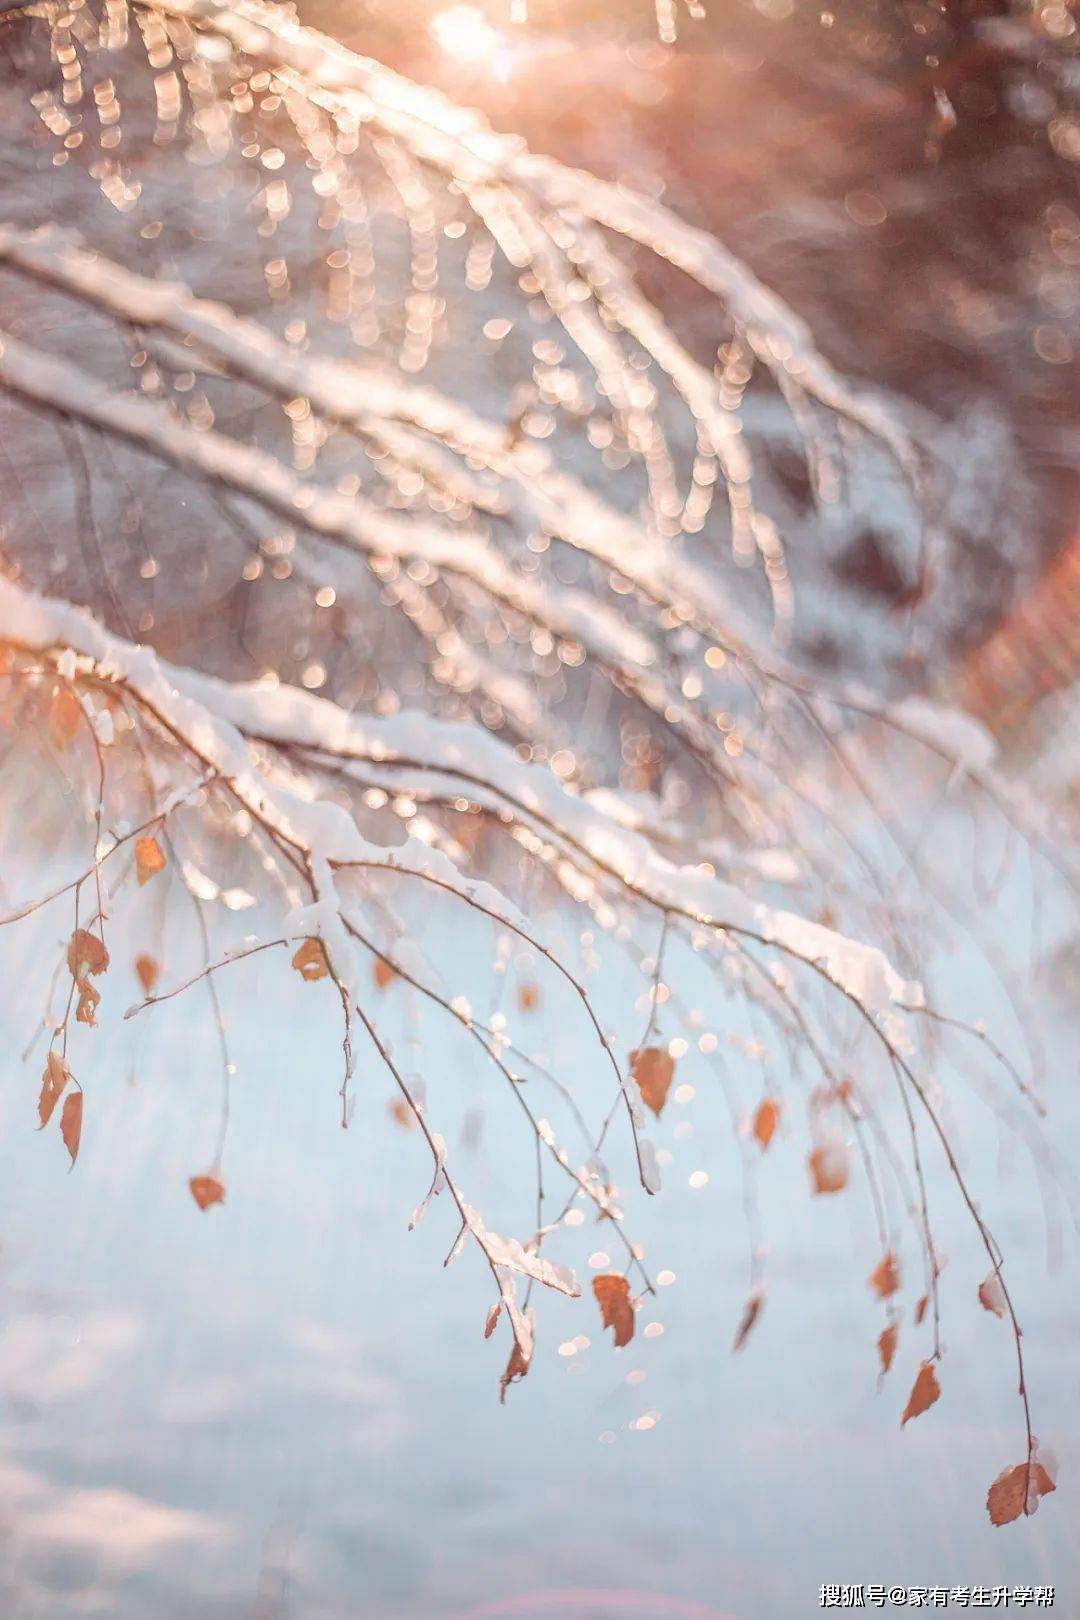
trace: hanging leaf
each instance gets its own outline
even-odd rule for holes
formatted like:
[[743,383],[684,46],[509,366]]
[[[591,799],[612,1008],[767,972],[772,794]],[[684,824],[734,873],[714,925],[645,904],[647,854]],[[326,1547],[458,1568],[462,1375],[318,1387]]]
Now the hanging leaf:
[[138,884],[142,886],[167,866],[166,858],[156,838],[152,835],[144,835],[137,840],[135,848],[136,872]]
[[494,1331],[497,1324],[502,1307],[502,1301],[497,1301],[489,1308],[486,1319],[484,1330],[484,1340],[489,1339]]
[[500,1380],[500,1402],[505,1403],[506,1392],[511,1384],[525,1377],[529,1370],[530,1362],[524,1355],[516,1339],[513,1344],[507,1366]]
[[916,1306],[914,1314],[914,1319],[915,1325],[921,1325],[925,1317],[927,1311],[929,1300],[929,1296],[924,1294],[919,1300]]
[[46,1064],[42,1079],[38,1107],[40,1125],[41,1129],[47,1124],[64,1089],[70,1078],[70,1072],[64,1059],[57,1052],[51,1051],[47,1054]]
[[49,723],[50,740],[55,748],[62,751],[69,746],[84,723],[84,711],[74,692],[68,686],[59,686],[51,699]]
[[630,1298],[630,1288],[626,1278],[617,1274],[602,1274],[594,1277],[592,1284],[594,1295],[599,1305],[604,1328],[613,1327],[615,1347],[623,1347],[633,1339],[635,1324],[634,1313]]
[[664,1107],[674,1072],[674,1061],[665,1049],[657,1047],[649,1047],[631,1052],[630,1056],[631,1074],[640,1092],[643,1101],[658,1118]]
[[322,942],[315,938],[309,938],[303,942],[292,958],[291,965],[306,982],[313,982],[328,976],[329,968]]
[[76,1008],[76,1021],[96,1028],[96,1009],[100,1002],[100,994],[88,980],[78,980],[79,996]]
[[83,1092],[79,1090],[66,1097],[61,1113],[61,1134],[63,1142],[69,1153],[74,1166],[80,1147],[83,1113]]
[[191,1177],[188,1184],[191,1194],[199,1209],[204,1211],[213,1205],[225,1202],[225,1189],[223,1183],[214,1175],[200,1175]]
[[888,1250],[867,1280],[879,1299],[886,1299],[896,1292],[900,1285],[900,1275],[899,1264],[892,1252]]
[[134,963],[134,969],[145,994],[149,996],[160,974],[160,968],[155,959],[148,954],[141,953],[136,956]]
[[815,1148],[810,1154],[808,1162],[814,1193],[819,1195],[837,1193],[846,1186],[848,1179],[848,1160],[847,1151],[843,1144],[836,1142]]
[[984,1309],[1000,1318],[1004,1318],[1007,1312],[1007,1303],[1003,1287],[998,1272],[993,1270],[978,1287],[978,1298]]
[[85,929],[79,928],[72,935],[67,948],[67,963],[73,978],[77,981],[83,980],[89,975],[99,975],[108,968],[110,960],[109,954],[101,938]]
[[899,1331],[898,1323],[892,1322],[883,1330],[878,1339],[877,1344],[881,1365],[881,1370],[883,1375],[889,1371],[896,1351]]
[[535,1010],[539,1003],[539,989],[533,982],[526,982],[519,985],[517,993],[518,1006],[522,1011],[527,1012]]
[[380,958],[376,958],[373,967],[373,976],[376,987],[381,990],[385,989],[398,977],[395,969],[387,962]]
[[941,1391],[932,1361],[924,1361],[921,1365],[901,1420],[902,1427],[911,1419],[924,1412],[939,1399]]
[[1040,1497],[1055,1490],[1056,1486],[1043,1465],[1034,1460],[1029,1464],[1021,1464],[1006,1468],[997,1477],[988,1491],[987,1506],[991,1522],[999,1527],[1016,1519],[1023,1513],[1034,1513]]
[[759,1104],[753,1119],[753,1134],[763,1151],[767,1150],[777,1129],[780,1113],[780,1103],[770,1098],[766,1098]]
[[764,1300],[764,1293],[758,1289],[753,1289],[749,1294],[745,1303],[744,1312],[734,1339],[732,1348],[734,1353],[741,1349],[755,1324],[763,1306]]

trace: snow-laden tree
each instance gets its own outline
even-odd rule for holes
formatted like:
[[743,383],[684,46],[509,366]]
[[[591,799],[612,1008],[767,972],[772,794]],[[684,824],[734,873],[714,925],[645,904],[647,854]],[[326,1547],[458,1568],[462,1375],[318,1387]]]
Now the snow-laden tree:
[[[915,1314],[927,1346],[904,1421],[939,1395],[938,1258],[923,1155],[943,1154],[986,1254],[979,1299],[1011,1325],[1026,1438],[989,1497],[995,1523],[1031,1510],[1054,1482],[1037,1456],[1005,1259],[957,1155],[932,1067],[942,1033],[994,1054],[1001,1083],[1039,1112],[1034,1086],[992,1032],[959,1023],[920,981],[935,916],[971,912],[971,898],[925,862],[928,826],[907,816],[906,782],[920,775],[947,820],[959,795],[1071,883],[1054,817],[998,778],[990,736],[928,695],[818,672],[790,655],[800,569],[812,572],[815,538],[859,488],[905,516],[915,567],[948,572],[951,476],[938,423],[837,375],[800,319],[716,241],[644,196],[541,157],[461,108],[254,0],[42,1],[3,23],[0,373],[5,492],[0,619],[7,847],[0,919],[9,938],[44,910],[66,943],[42,969],[44,1019],[17,1075],[42,1126],[59,1131],[74,1163],[96,1102],[79,1073],[96,1025],[207,991],[221,1035],[225,1099],[216,1154],[189,1182],[200,1209],[225,1199],[230,1012],[252,955],[276,952],[339,1030],[341,1120],[380,1064],[427,1147],[431,1176],[412,1221],[435,1199],[454,1208],[451,1255],[472,1244],[491,1271],[490,1335],[506,1319],[506,1386],[528,1373],[540,1291],[580,1292],[567,1252],[584,1208],[609,1224],[626,1266],[593,1278],[593,1293],[618,1345],[634,1334],[634,1300],[654,1286],[624,1212],[635,1187],[660,1193],[660,1160],[648,1120],[663,1114],[696,1005],[744,1002],[787,1054],[740,1127],[750,1168],[803,1094],[810,1191],[828,1197],[858,1180],[869,1199],[868,1271],[884,1311],[879,1364],[887,1373],[900,1331],[899,1227],[908,1222],[922,1273]],[[534,1161],[506,1236],[474,1204],[439,1111],[437,1049],[404,1062],[383,1032],[383,1007],[400,993],[437,1008],[511,1099]],[[714,352],[692,353],[634,276],[649,261],[697,284],[716,304]],[[580,1021],[579,1072],[551,1073],[530,1053],[526,1017]],[[640,1004],[609,1028],[592,987],[622,957],[640,977]],[[801,455],[816,505],[797,513],[758,460]],[[751,1224],[741,1347],[764,1302],[764,1259]],[[159,951],[138,950],[149,901],[167,887]],[[133,962],[144,995],[124,1013],[119,960]],[[514,984],[514,1005],[481,1013],[494,985]],[[1002,966],[1003,1000],[1020,997]]]

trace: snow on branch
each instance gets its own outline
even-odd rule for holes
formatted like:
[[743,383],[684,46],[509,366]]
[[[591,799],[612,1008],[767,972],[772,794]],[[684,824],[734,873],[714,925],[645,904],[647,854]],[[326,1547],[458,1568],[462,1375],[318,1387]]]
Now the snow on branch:
[[[386,434],[394,422],[410,424],[472,462],[476,460],[514,484],[514,497],[552,534],[617,570],[652,601],[702,625],[732,650],[756,648],[759,660],[767,655],[757,646],[758,634],[726,597],[714,576],[672,551],[565,471],[553,467],[543,450],[508,446],[506,431],[434,389],[408,384],[384,366],[354,363],[295,349],[252,320],[239,317],[225,305],[196,298],[182,283],[148,279],[83,246],[70,234],[50,225],[31,232],[0,224],[0,258],[96,304],[129,323],[173,332],[227,365],[235,375],[255,382],[282,400],[304,396],[321,415],[367,434]],[[508,497],[501,487],[493,509],[505,509]]]
[[[165,403],[109,388],[81,369],[0,331],[0,383],[40,405],[121,436],[185,470],[243,495],[319,537],[375,563],[387,558],[422,563],[480,589],[488,599],[562,639],[579,644],[591,661],[675,733],[719,782],[730,778],[730,765],[715,729],[718,705],[688,699],[674,682],[665,641],[593,594],[525,576],[505,560],[487,535],[395,513],[300,477],[269,452],[185,421]],[[555,497],[540,495],[551,507],[566,497],[557,531],[598,560],[618,569],[649,601],[726,649],[759,678],[805,706],[827,733],[837,712],[881,721],[931,750],[976,781],[1063,871],[1045,815],[1007,786],[993,770],[994,742],[977,722],[919,698],[886,705],[864,690],[802,678],[760,647],[752,629],[740,621],[732,631],[732,610],[711,575],[662,548],[642,530],[554,474]],[[302,391],[343,418],[370,419],[374,412],[353,402],[365,392],[366,372],[342,362],[296,356],[255,323],[239,319],[222,306],[207,304],[174,284],[150,282],[75,246],[50,230],[24,234],[0,225],[0,259],[8,258],[141,323],[161,325],[194,338],[280,396]],[[463,646],[460,658],[465,679],[500,693],[531,735],[539,715],[509,675],[486,670]],[[428,390],[413,390],[425,405],[409,407],[431,432],[457,409]],[[414,604],[413,619],[423,625],[422,592],[405,578],[403,589]],[[530,478],[530,498],[549,487],[547,476]],[[473,432],[463,442],[474,449],[483,437]],[[739,793],[751,791],[745,775]]]
[[650,249],[718,296],[756,354],[770,370],[783,370],[805,393],[886,443],[907,474],[921,485],[926,456],[907,425],[876,395],[850,386],[820,354],[805,323],[710,234],[687,225],[663,205],[630,190],[530,152],[519,138],[498,134],[477,112],[461,108],[433,89],[419,85],[301,24],[286,10],[247,0],[224,6],[215,0],[157,0],[151,8],[227,38],[236,48],[334,97],[364,122],[374,122],[401,139],[420,158],[466,185],[506,182],[559,212],[569,222],[581,216]]
[[273,455],[212,430],[197,430],[160,403],[108,388],[78,367],[50,356],[6,332],[0,333],[0,382],[35,403],[117,434],[179,466],[237,491],[323,537],[369,557],[415,559],[471,582],[494,600],[568,640],[579,641],[602,663],[635,680],[656,659],[648,639],[605,605],[570,588],[536,584],[509,567],[483,536],[458,533],[374,507],[357,496],[346,496],[298,477]]
[[[692,415],[698,453],[726,485],[735,556],[743,562],[760,553],[780,627],[791,618],[792,601],[778,525],[757,503],[740,409],[749,369],[737,385],[694,360],[637,286],[610,244],[618,237],[647,245],[717,296],[736,351],[772,371],[789,403],[812,470],[825,460],[808,400],[860,426],[888,449],[908,480],[924,520],[929,514],[929,429],[914,430],[894,407],[841,379],[819,353],[802,321],[717,243],[648,199],[527,152],[519,141],[494,133],[478,116],[295,23],[287,10],[243,0],[234,7],[178,0],[173,4],[134,4],[133,11],[156,37],[159,28],[181,57],[198,55],[197,38],[211,36],[241,57],[273,69],[284,114],[307,153],[320,196],[335,202],[350,170],[335,130],[353,151],[358,137],[395,186],[411,232],[429,231],[425,175],[433,174],[468,206],[514,272],[529,268],[541,298],[594,372],[627,446],[649,483],[649,524],[661,537],[679,532],[678,507],[691,533],[700,527],[701,486],[679,496],[676,463],[656,388],[641,375],[632,346],[639,345]],[[512,506],[538,516],[548,532],[634,573],[639,588],[660,587],[684,609],[698,606],[736,642],[750,636],[705,570],[681,560],[667,579],[657,565],[662,549],[565,470],[551,474],[536,443],[520,448],[506,430],[480,420],[466,408],[369,364],[352,371],[324,357],[306,357],[211,303],[198,304],[181,288],[157,289],[122,270],[111,287],[107,262],[93,263],[43,237],[31,242],[8,231],[5,256],[111,308],[122,319],[186,326],[185,340],[216,354],[227,343],[227,364],[278,393],[290,376],[319,409],[435,476],[440,466],[439,450],[392,425],[393,417],[458,446],[467,459],[498,471],[513,487]],[[455,486],[483,507],[484,489],[461,467],[449,470]],[[221,158],[232,136],[224,104],[211,159]],[[193,87],[177,82],[178,112]]]
[[[874,1014],[894,1005],[917,1007],[923,1002],[921,987],[898,974],[881,950],[749,899],[736,887],[691,867],[677,867],[654,850],[647,838],[623,825],[587,799],[571,792],[547,766],[522,764],[504,744],[476,725],[443,723],[420,713],[383,720],[350,716],[329,700],[289,687],[233,684],[159,663],[149,649],[124,643],[71,605],[32,596],[10,582],[0,580],[0,637],[37,651],[66,646],[123,680],[174,729],[194,740],[204,764],[238,785],[248,807],[268,816],[271,804],[243,738],[254,738],[372,764],[407,760],[420,768],[465,781],[482,781],[507,805],[518,807],[581,851],[588,861],[661,913],[677,914],[698,925],[745,933],[804,962],[822,962],[833,981]],[[275,829],[323,868],[367,864],[374,853],[341,810],[291,799],[289,809],[275,813]],[[424,863],[445,881],[461,882],[455,868],[422,845]],[[411,846],[404,853],[380,852],[386,864],[408,865],[417,855]]]

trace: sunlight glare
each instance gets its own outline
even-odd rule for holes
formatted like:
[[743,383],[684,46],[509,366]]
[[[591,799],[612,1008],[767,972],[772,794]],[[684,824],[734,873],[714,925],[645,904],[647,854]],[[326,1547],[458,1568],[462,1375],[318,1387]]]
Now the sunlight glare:
[[429,26],[429,32],[436,45],[448,56],[462,63],[476,63],[497,56],[502,39],[476,6],[465,4],[452,4],[436,14]]

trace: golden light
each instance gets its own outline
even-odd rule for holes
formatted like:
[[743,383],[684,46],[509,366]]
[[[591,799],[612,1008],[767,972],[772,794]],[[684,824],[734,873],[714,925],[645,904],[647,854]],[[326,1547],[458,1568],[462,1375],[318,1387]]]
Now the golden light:
[[436,45],[448,56],[462,63],[474,64],[498,58],[503,43],[500,34],[491,25],[477,7],[466,4],[453,4],[438,12],[429,24],[429,32]]

